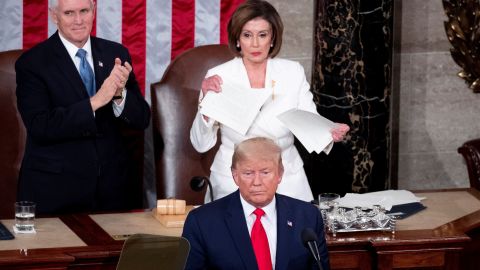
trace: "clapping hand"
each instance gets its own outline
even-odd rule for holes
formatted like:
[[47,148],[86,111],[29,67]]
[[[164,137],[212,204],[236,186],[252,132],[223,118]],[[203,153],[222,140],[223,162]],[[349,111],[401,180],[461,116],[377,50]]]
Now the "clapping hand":
[[332,135],[333,141],[336,142],[342,141],[346,134],[350,129],[348,125],[341,123],[335,123],[335,127],[330,130],[332,131],[330,131]]
[[131,71],[132,71],[132,66],[126,61],[123,66],[119,58],[116,58],[114,66],[109,76],[106,78],[101,87],[95,95],[90,99],[93,111],[95,111],[99,108],[107,104],[112,100],[113,96],[121,96],[122,91],[126,84]]

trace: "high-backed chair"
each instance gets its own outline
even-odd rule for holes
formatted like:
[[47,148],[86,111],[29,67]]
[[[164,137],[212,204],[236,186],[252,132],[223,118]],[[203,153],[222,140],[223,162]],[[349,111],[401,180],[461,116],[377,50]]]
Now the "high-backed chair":
[[204,193],[192,191],[189,184],[192,177],[198,176],[202,177],[209,176],[211,164],[218,145],[213,149],[204,154],[197,153],[190,141],[190,129],[198,107],[199,89],[208,69],[234,58],[226,45],[207,45],[191,49],[180,55],[171,62],[160,82],[151,85],[151,92],[153,135],[156,174],[157,198],[163,198],[174,197],[187,200],[187,204],[202,204],[204,199]]
[[466,142],[460,147],[458,148],[458,152],[463,155],[465,159],[468,171],[470,186],[480,191],[480,139],[475,139]]
[[14,204],[16,195],[18,175],[24,151],[26,132],[21,118],[18,112],[16,102],[16,82],[14,66],[15,62],[22,52],[20,49],[12,51],[0,52],[0,122],[2,126],[0,130],[0,218],[13,218],[14,214]]
[[134,270],[138,269],[147,270],[165,269],[178,270],[183,270],[185,266],[190,248],[188,241],[185,238],[143,234],[134,234],[126,240],[122,249],[117,266],[116,270]]

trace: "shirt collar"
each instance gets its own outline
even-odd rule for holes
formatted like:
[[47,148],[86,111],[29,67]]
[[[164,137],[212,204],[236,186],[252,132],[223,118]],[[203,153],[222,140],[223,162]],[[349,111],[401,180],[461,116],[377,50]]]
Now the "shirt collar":
[[[267,205],[261,208],[265,213],[264,217],[268,219],[272,219],[272,218],[276,217],[276,196],[274,196],[271,202]],[[246,219],[251,215],[256,208],[256,207],[247,202],[242,196],[240,193],[240,198],[244,213]]]
[[[63,37],[61,33],[59,32],[58,32],[61,42],[62,42],[71,58],[74,59],[79,48],[75,45]],[[90,35],[87,40],[87,41],[82,48],[83,49],[87,52],[87,58],[92,58],[91,41]]]

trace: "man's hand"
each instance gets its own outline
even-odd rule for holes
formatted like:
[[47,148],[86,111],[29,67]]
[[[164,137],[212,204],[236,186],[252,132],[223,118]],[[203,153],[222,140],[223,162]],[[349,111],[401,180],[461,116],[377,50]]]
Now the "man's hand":
[[[106,78],[98,92],[92,97],[90,99],[91,104],[93,112],[109,103],[112,100],[113,96],[120,96],[127,82],[129,75],[132,70],[132,66],[126,61],[123,66],[119,58],[115,58],[115,64],[109,76]],[[118,101],[121,102],[121,100]]]

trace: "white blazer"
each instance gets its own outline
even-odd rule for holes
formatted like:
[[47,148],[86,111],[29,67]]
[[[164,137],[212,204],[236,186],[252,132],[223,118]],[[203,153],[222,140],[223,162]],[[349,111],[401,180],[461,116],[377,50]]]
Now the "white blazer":
[[[231,193],[237,189],[231,174],[231,160],[235,144],[249,138],[261,136],[273,139],[282,148],[282,158],[285,170],[282,181],[277,189],[278,193],[306,201],[311,201],[313,197],[303,167],[303,162],[294,144],[294,135],[275,117],[288,110],[295,108],[317,113],[310,88],[305,76],[304,69],[299,63],[284,59],[274,58],[268,59],[266,71],[265,88],[272,88],[273,95],[264,105],[251,126],[245,136],[211,119],[207,122],[198,111],[191,128],[190,137],[193,146],[197,151],[202,153],[207,151],[215,145],[217,140],[217,131],[220,127],[221,144],[211,167],[210,179],[215,199],[223,197]],[[207,72],[206,77],[218,75],[224,80],[230,80],[249,89],[250,85],[246,69],[241,58],[238,57],[211,69]]]

